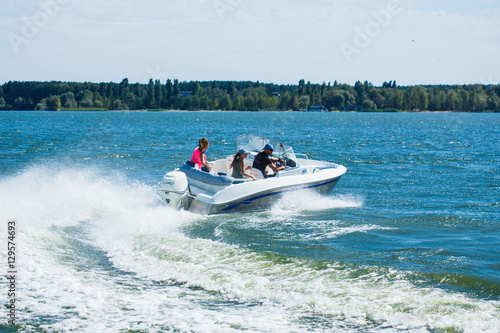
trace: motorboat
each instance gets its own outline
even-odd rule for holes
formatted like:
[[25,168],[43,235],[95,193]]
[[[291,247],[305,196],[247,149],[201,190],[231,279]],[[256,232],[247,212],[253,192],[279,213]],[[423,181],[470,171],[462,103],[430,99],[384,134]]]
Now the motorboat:
[[274,140],[251,134],[239,135],[235,140],[236,152],[243,148],[249,153],[244,160],[245,168],[252,167],[255,156],[262,151],[266,144],[271,144],[275,149],[270,157],[282,160],[285,168],[275,173],[268,166],[265,175],[257,168],[247,168],[246,173],[251,174],[256,180],[249,178],[234,178],[230,176],[232,174],[231,163],[235,154],[209,163],[211,169],[209,173],[198,169],[189,160],[175,170],[165,174],[161,182],[161,193],[164,203],[176,209],[182,209],[201,214],[213,214],[237,212],[256,211],[267,209],[287,192],[302,190],[312,190],[322,194],[327,194],[332,190],[346,170],[344,166],[329,162],[309,159],[304,154],[295,154],[291,146]]

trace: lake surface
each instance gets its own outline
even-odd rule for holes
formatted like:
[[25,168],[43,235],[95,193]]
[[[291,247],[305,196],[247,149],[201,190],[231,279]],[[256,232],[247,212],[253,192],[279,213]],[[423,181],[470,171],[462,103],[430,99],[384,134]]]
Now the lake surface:
[[[16,326],[7,325],[8,308],[2,307],[0,330],[39,332],[149,332],[162,331],[191,332],[500,332],[500,114],[422,113],[137,112],[0,112],[0,212],[3,266],[0,302],[7,305],[7,221],[16,222]],[[234,137],[248,132],[289,143],[297,153],[347,166],[347,171],[331,194],[324,197],[307,191],[288,194],[268,211],[210,216],[172,210],[161,203],[158,185],[163,175],[188,159],[201,136],[210,139],[209,161],[234,153]]]

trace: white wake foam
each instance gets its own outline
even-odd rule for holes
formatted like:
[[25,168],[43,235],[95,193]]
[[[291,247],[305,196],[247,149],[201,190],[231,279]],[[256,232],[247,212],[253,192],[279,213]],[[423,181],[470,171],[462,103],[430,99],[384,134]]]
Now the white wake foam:
[[[310,259],[286,258],[271,252],[252,251],[238,246],[201,238],[191,238],[182,233],[182,227],[192,223],[201,224],[209,219],[202,216],[172,210],[162,204],[155,187],[133,182],[124,177],[105,175],[97,169],[39,166],[0,180],[0,218],[4,221],[15,219],[19,230],[19,314],[26,328],[30,325],[48,331],[111,332],[131,330],[197,332],[284,332],[381,330],[385,332],[443,330],[496,332],[500,327],[500,302],[472,299],[462,294],[411,285],[401,272],[379,268],[354,267],[335,262],[318,262]],[[269,214],[301,214],[305,211],[357,207],[364,205],[362,199],[317,196],[305,198],[297,194],[279,202]],[[339,227],[333,221],[315,221],[328,229]],[[0,302],[6,304],[6,292],[0,294]],[[336,237],[335,232],[352,232],[333,229],[330,237]],[[6,228],[2,228],[1,237],[6,240]],[[326,237],[318,233],[310,237]]]
[[358,208],[364,206],[364,199],[358,197],[337,195],[325,196],[311,190],[306,190],[302,191],[296,191],[285,193],[281,199],[272,207],[271,212],[275,215],[283,216],[284,217],[299,214],[303,211],[316,211],[349,208]]

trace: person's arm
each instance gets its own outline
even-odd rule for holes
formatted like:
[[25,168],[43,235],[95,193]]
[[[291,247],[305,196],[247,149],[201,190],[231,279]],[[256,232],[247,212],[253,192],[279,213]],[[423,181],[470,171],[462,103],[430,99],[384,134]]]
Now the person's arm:
[[240,160],[239,165],[240,163],[240,168],[242,176],[250,178],[255,181],[256,179],[255,177],[251,175],[246,173],[245,171],[244,164],[244,160]]
[[282,159],[274,158],[270,158],[273,163],[277,162],[281,162],[281,163],[285,164],[284,160]]
[[271,162],[268,165],[273,171],[275,174],[279,171],[285,169],[284,162],[282,166],[278,167],[275,164],[274,166],[274,162],[282,161],[280,160],[282,159],[272,158],[274,157],[269,157],[268,160],[268,162]]
[[202,161],[201,160],[202,165],[206,167],[209,170],[211,170],[211,167],[210,167],[208,162],[206,160],[206,156],[203,152],[201,155],[203,156]]
[[281,170],[285,169],[285,166],[276,167],[273,163],[267,165],[275,172],[273,173],[276,173]]

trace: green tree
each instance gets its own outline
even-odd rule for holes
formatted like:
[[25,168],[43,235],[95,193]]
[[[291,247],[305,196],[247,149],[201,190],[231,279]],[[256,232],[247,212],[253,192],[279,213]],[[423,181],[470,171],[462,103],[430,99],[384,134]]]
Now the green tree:
[[50,96],[47,100],[46,104],[47,106],[47,110],[57,111],[60,110],[61,106],[60,96]]
[[35,110],[48,110],[47,103],[46,105],[47,99],[48,98],[46,98],[42,99],[39,103],[37,103]]
[[155,103],[157,108],[161,107],[162,102],[163,98],[162,87],[160,80],[155,80]]
[[487,109],[487,97],[484,91],[482,89],[480,90],[473,90],[471,94],[472,110],[473,112],[483,111]]
[[406,110],[427,110],[428,104],[428,94],[426,90],[423,86],[412,86],[407,90],[405,98],[405,104],[404,106]]
[[357,81],[354,86],[354,89],[356,93],[356,104],[361,105],[363,102],[365,98],[365,86],[359,81]]
[[445,107],[446,110],[457,111],[461,110],[462,106],[461,99],[458,93],[454,90],[449,90],[447,93]]
[[105,100],[97,90],[93,95],[93,103],[94,107],[99,108],[103,108],[105,104]]
[[200,109],[205,110],[211,109],[210,108],[210,100],[208,96],[207,95],[203,95],[200,99]]
[[81,91],[76,95],[76,99],[79,103],[80,107],[88,108],[93,106],[93,94],[90,90],[86,89],[82,91]]
[[177,96],[176,97],[180,95],[180,90],[179,83],[178,79],[174,79],[173,92],[173,96]]
[[326,82],[323,81],[323,85],[322,83],[321,88],[319,95],[322,96],[328,89],[328,85],[327,87]]
[[312,86],[310,82],[311,81],[308,81],[305,88],[305,94],[307,95],[311,95],[312,91]]
[[402,110],[403,106],[404,95],[403,95],[402,91],[398,89],[393,89],[387,88],[382,90],[382,96],[384,97],[385,101],[385,108],[388,108]]
[[327,91],[324,95],[322,99],[324,105],[327,109],[332,110],[344,110],[345,106],[345,98],[341,91],[337,89],[329,91]]
[[194,95],[195,96],[200,94],[201,92],[201,86],[199,82],[197,81],[195,81],[192,85],[191,92],[192,90],[192,95]]
[[362,103],[361,106],[362,104],[363,109],[368,110],[376,110],[377,108],[376,104],[370,99],[369,98],[365,98]]
[[376,105],[378,110],[379,109],[384,109],[386,106],[386,100],[383,95],[382,97],[381,90],[377,88],[373,88],[368,94],[368,96]]
[[129,82],[128,78],[124,78],[121,82],[119,86],[119,94],[120,98],[124,99],[124,97],[128,94],[129,90]]
[[304,95],[300,97],[299,102],[299,108],[302,109],[307,109],[310,105],[310,97],[308,95]]
[[166,99],[170,99],[173,94],[173,85],[171,79],[168,79],[166,83]]
[[200,97],[198,95],[194,95],[189,97],[190,102],[189,109],[193,110],[197,110],[200,109]]
[[155,100],[155,85],[153,79],[150,79],[148,83],[148,104],[147,102],[148,108],[154,108],[156,107]]
[[229,94],[225,94],[220,101],[219,106],[222,110],[231,110],[232,108],[232,102]]
[[60,100],[61,104],[64,108],[71,109],[75,109],[78,107],[77,102],[75,98],[74,93],[70,91],[65,93],[60,96]]
[[244,102],[244,97],[242,96],[237,95],[233,100],[233,109],[237,110],[244,111],[246,110]]
[[291,104],[291,96],[290,92],[286,91],[288,92],[283,93],[280,98],[279,101],[279,106],[278,104],[279,109],[283,110],[287,110],[292,109]]
[[248,96],[246,97],[245,98],[244,103],[246,110],[257,110],[258,108],[258,101],[257,97],[253,96]]
[[304,79],[300,79],[302,80],[299,80],[298,89],[298,94],[301,95],[301,96],[306,94],[305,84],[305,80]]
[[342,95],[343,94],[345,102],[345,106],[350,106],[355,105],[356,101],[356,99],[354,95],[350,92],[346,90],[341,90]]
[[61,102],[59,96],[51,96],[41,100],[36,106],[36,110],[45,110],[56,111],[60,110],[61,106]]
[[22,97],[19,97],[14,100],[14,105],[13,105],[15,110],[28,110],[29,108],[27,104],[26,99]]
[[491,111],[499,112],[500,110],[500,97],[497,95],[493,93],[488,96],[487,103],[487,109]]
[[107,84],[106,91],[106,95],[105,93],[106,98],[111,99],[113,98],[114,92],[114,87],[113,89],[114,85],[111,83],[109,84]]
[[98,91],[99,93],[104,99],[107,98],[107,84],[105,83],[100,83],[99,85],[99,89]]
[[[404,95],[402,91],[398,89],[399,90],[394,90],[393,95],[391,101],[391,108],[396,108],[394,109],[402,110],[403,108],[404,99]],[[393,84],[394,86],[395,82],[395,80]]]
[[111,107],[112,110],[129,110],[129,109],[128,105],[124,103],[119,99],[115,99],[112,104]]
[[[231,109],[245,110],[298,109],[306,104],[302,96],[308,96],[309,100],[308,105],[324,105],[333,108],[342,109],[354,104],[364,104],[365,108],[390,108],[412,110],[444,110],[478,112],[488,110],[499,111],[500,85],[411,86],[407,87],[398,87],[395,81],[384,82],[383,87],[374,87],[371,83],[358,81],[352,86],[335,82],[333,86],[324,84],[312,84],[301,79],[298,85],[278,85],[270,83],[243,81],[202,81],[181,82],[170,78],[164,86],[158,80],[144,84],[136,83],[131,85],[125,77],[120,83],[62,82],[29,82],[10,81],[0,85],[0,109],[49,109],[48,103],[50,96],[59,96],[63,108],[74,109],[78,107],[120,108],[141,109],[155,107],[196,109],[197,107],[205,109],[227,108],[229,103],[225,96],[229,94]],[[180,91],[191,90],[194,94],[189,97],[180,97]],[[276,98],[274,92],[278,92],[281,98]]]
[[237,91],[236,87],[233,81],[230,81],[227,90],[227,92],[231,98],[232,99],[234,99],[236,97]]
[[438,111],[445,110],[446,108],[446,94],[443,90],[438,87],[435,87],[430,91],[429,96],[429,109],[434,111]]
[[299,98],[298,94],[294,93],[295,94],[292,94],[290,102],[290,108],[293,110],[298,110],[300,105]]

